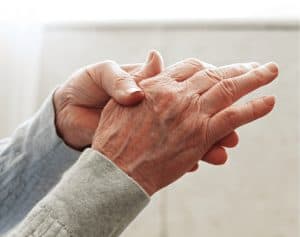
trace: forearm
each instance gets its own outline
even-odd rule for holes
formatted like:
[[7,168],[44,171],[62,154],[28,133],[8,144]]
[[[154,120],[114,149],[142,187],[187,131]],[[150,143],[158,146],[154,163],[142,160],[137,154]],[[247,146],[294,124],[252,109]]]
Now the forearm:
[[14,227],[31,209],[42,197],[46,195],[51,188],[58,182],[63,172],[71,166],[76,160],[79,157],[80,153],[67,147],[61,139],[57,136],[53,118],[55,118],[52,101],[52,95],[46,101],[38,112],[30,119],[17,128],[11,137],[0,141],[0,235]]
[[40,202],[36,206],[26,218],[16,231],[14,236],[20,236],[24,237],[29,236],[34,232],[36,236],[50,235],[53,236],[113,236],[118,236],[125,228],[137,215],[149,201],[149,197],[137,183],[109,160],[96,151],[89,149],[84,152],[80,158],[64,175],[60,183]]

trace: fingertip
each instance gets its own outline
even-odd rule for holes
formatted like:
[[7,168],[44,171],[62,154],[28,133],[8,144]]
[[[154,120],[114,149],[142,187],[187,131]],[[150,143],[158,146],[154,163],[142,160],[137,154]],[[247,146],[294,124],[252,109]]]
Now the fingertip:
[[148,56],[146,64],[151,65],[152,65],[154,71],[157,73],[161,72],[163,68],[163,59],[160,53],[156,50],[151,50],[148,55]]
[[133,104],[140,102],[143,98],[144,100],[144,96],[145,96],[143,91],[141,90],[137,90],[133,92],[130,92],[130,96],[129,94],[130,99],[130,103]]
[[279,71],[279,68],[277,63],[273,62],[268,62],[270,63],[265,64],[265,67],[272,73],[278,75]]
[[222,150],[223,151],[218,154],[220,154],[217,159],[215,165],[222,165],[226,163],[228,156],[226,149],[223,147],[218,148]]
[[151,56],[151,58],[156,57],[162,57],[160,52],[157,50],[153,49],[149,51],[148,55],[149,59]]
[[235,131],[233,136],[232,140],[233,138],[232,146],[229,147],[233,148],[231,147],[236,147],[238,145],[239,141],[239,136]]
[[231,148],[237,146],[237,145],[239,141],[239,137],[238,135],[235,131],[231,133],[227,136],[220,140],[220,142],[218,144],[221,146]]
[[225,148],[221,146],[216,146],[218,147],[215,147],[207,153],[203,159],[202,160],[208,163],[215,165],[222,165],[226,163],[228,156],[228,155]]
[[116,98],[117,102],[121,104],[126,106],[133,105],[134,105],[140,102],[144,99],[144,92],[138,88],[130,88],[125,91],[120,93],[119,94],[118,98]]
[[152,77],[158,74],[162,71],[163,68],[162,63],[162,59],[160,55],[155,51],[151,51],[149,54],[146,62],[139,72],[136,73],[137,77],[135,80],[137,83],[141,81],[146,78]]
[[267,106],[274,107],[276,99],[275,100],[275,96],[266,96],[262,98],[264,102]]
[[246,115],[247,113],[247,115],[244,120],[245,121],[240,122],[240,126],[247,123],[251,122],[255,120],[263,117],[268,114],[273,110],[275,103],[275,97],[273,96],[266,96],[262,97],[252,100],[245,105],[245,110],[243,110]]
[[151,62],[154,56],[155,52],[154,50],[151,50],[148,54],[146,61],[146,64],[152,63]]

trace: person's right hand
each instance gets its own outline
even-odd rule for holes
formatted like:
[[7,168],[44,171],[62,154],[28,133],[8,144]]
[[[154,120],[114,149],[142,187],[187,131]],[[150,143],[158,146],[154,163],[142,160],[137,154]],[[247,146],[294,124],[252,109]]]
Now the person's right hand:
[[[101,152],[114,162],[120,168],[139,183],[146,191],[150,195],[176,180],[195,166],[215,143],[229,134],[236,128],[263,116],[271,111],[275,103],[274,98],[269,96],[254,100],[242,106],[230,106],[238,99],[248,93],[274,80],[279,72],[276,65],[272,63],[253,69],[246,73],[239,73],[235,76],[216,82],[219,78],[213,79],[208,75],[212,73],[218,75],[220,68],[200,71],[196,73],[186,69],[190,64],[179,63],[167,69],[158,75],[138,83],[145,93],[145,99],[138,105],[134,107],[122,107],[111,99],[103,111],[92,144],[92,148]],[[232,67],[222,67],[223,72],[231,72]]]
[[68,145],[78,150],[82,150],[86,147],[90,146],[101,115],[102,110],[111,97],[120,104],[128,106],[132,106],[140,102],[144,97],[142,90],[137,85],[135,80],[151,77],[161,72],[163,65],[161,56],[156,51],[151,51],[145,64],[128,64],[120,67],[115,61],[106,61],[87,66],[77,71],[60,87],[56,90],[53,99],[55,111],[55,122],[57,133],[64,141]]

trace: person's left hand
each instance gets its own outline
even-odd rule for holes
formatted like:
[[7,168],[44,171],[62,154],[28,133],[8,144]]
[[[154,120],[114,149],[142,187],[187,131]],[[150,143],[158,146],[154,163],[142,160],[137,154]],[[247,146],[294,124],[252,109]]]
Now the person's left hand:
[[[54,104],[56,116],[56,128],[59,135],[63,139],[65,143],[76,149],[81,150],[90,145],[99,121],[102,110],[111,97],[115,99],[119,104],[126,105],[133,105],[140,102],[143,98],[143,93],[136,83],[138,83],[144,79],[157,75],[163,70],[163,59],[157,51],[151,51],[145,64],[129,64],[121,66],[112,61],[107,61],[95,64],[82,69],[74,73],[66,83],[55,92],[54,97]],[[222,139],[212,147],[202,160],[214,165],[224,164],[227,158],[227,154],[224,147],[233,147],[237,145],[238,141],[238,136],[236,132],[233,132],[226,137]],[[213,65],[195,60],[189,60],[193,65],[189,67],[195,72],[203,70],[207,70],[215,68]],[[238,65],[233,65],[229,71],[224,70],[219,72],[228,76],[232,76],[236,73],[246,73],[248,70],[243,63]],[[213,81],[216,76],[212,73],[207,75],[211,76]],[[198,164],[190,170],[193,171],[197,170]],[[182,74],[184,72],[178,71],[178,75]]]
[[[188,67],[194,66],[186,60],[170,67],[157,76],[143,80],[140,84],[145,93],[145,98],[139,105],[128,108],[119,105],[111,99],[103,110],[92,144],[92,148],[102,153],[141,185],[150,196],[154,193],[173,182],[193,168],[218,141],[231,133],[238,127],[262,117],[271,112],[275,103],[275,98],[271,96],[260,98],[241,106],[232,106],[232,104],[245,95],[273,81],[278,76],[278,66],[272,62],[248,71],[242,75],[238,72],[235,76],[220,80],[216,78],[212,79],[209,75],[219,75],[218,71],[224,71],[224,67],[208,71],[201,71],[194,73]],[[232,71],[234,66],[226,66],[226,71]]]
[[139,102],[143,99],[144,95],[141,89],[137,86],[136,81],[141,80],[144,78],[151,77],[161,72],[163,66],[163,62],[159,53],[151,51],[145,64],[129,64],[121,67],[116,63],[112,61],[106,61],[88,66],[74,73],[64,85],[56,90],[53,98],[55,110],[55,121],[58,134],[64,141],[67,144],[73,148],[80,150],[90,145],[95,131],[97,127],[102,110],[111,97],[116,100],[119,104],[126,105],[133,105]]

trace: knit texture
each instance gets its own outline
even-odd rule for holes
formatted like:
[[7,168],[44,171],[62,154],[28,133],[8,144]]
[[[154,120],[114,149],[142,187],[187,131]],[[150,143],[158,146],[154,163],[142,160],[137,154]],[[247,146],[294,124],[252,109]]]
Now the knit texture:
[[45,102],[39,111],[30,119],[17,128],[13,135],[9,138],[0,141],[0,236],[117,236],[129,223],[146,204],[149,200],[148,196],[139,185],[100,153],[90,149],[84,152],[79,160],[81,153],[68,147],[57,135],[54,121],[55,117],[52,100],[52,95]]

